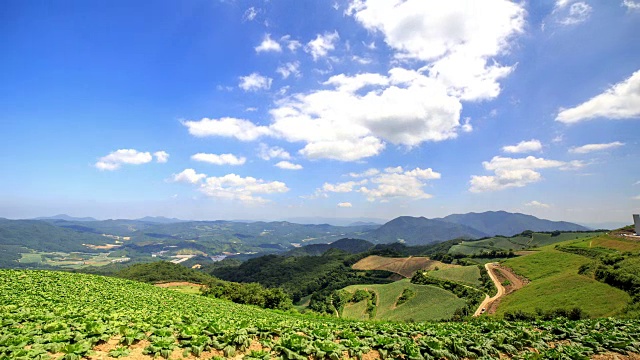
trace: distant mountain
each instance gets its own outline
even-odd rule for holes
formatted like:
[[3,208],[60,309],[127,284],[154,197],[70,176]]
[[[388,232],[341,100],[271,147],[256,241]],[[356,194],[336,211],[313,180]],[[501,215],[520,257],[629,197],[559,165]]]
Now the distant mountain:
[[58,214],[58,215],[47,217],[38,217],[31,220],[56,220],[75,221],[83,222],[90,221],[98,221],[97,219],[90,217],[74,217],[64,214]]
[[327,224],[335,226],[351,226],[374,225],[379,225],[384,224],[387,220],[375,218],[339,218],[317,217],[295,217],[293,218],[289,218],[285,220],[293,223],[302,224]]
[[487,236],[486,233],[465,225],[422,217],[401,216],[388,222],[377,229],[362,235],[364,239],[377,243],[389,243],[401,241],[408,245],[422,245],[436,243],[457,238],[462,238],[473,239]]
[[176,218],[169,218],[161,216],[155,217],[147,216],[142,218],[136,219],[136,221],[140,221],[147,222],[163,224],[169,224],[182,222],[186,222],[185,220],[181,220]]
[[357,239],[344,238],[329,244],[314,244],[303,246],[299,248],[295,248],[285,253],[285,256],[319,256],[331,249],[337,249],[354,254],[364,252],[374,247],[374,244],[365,240]]
[[363,221],[357,221],[347,225],[350,226],[369,226],[382,225],[382,223],[371,222]]
[[440,219],[435,219],[455,224],[464,225],[475,229],[490,236],[500,235],[509,236],[521,233],[526,230],[539,231],[587,231],[591,229],[574,223],[559,221],[553,221],[541,219],[534,216],[518,213],[511,213],[503,211],[489,211],[481,213],[453,214]]
[[579,224],[587,227],[593,229],[602,229],[613,230],[617,229],[622,228],[631,224],[632,223],[631,221],[627,223],[623,222],[613,222],[591,223],[583,223]]

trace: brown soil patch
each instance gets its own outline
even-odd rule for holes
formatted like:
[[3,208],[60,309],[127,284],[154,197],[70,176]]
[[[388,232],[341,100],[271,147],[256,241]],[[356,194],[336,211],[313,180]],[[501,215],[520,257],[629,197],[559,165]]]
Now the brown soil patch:
[[499,305],[502,299],[502,296],[507,295],[521,288],[530,282],[529,280],[520,276],[516,275],[511,269],[501,265],[493,268],[493,272],[500,283],[500,284],[504,284],[506,281],[510,281],[508,285],[503,285],[504,289],[504,294],[493,301],[486,306],[486,312],[489,314],[493,314],[496,312]]
[[419,270],[432,270],[436,267],[441,269],[453,267],[457,267],[457,265],[446,264],[439,261],[432,260],[427,257],[416,257],[394,258],[372,255],[361,260],[352,266],[353,269],[358,270],[383,270],[393,272],[408,278],[412,277],[415,272]]
[[595,355],[591,357],[591,359],[602,360],[640,360],[640,354],[629,353],[626,355],[610,352],[606,352],[606,353]]
[[372,360],[381,359],[380,353],[376,350],[370,350],[368,353],[364,354],[363,355],[362,360]]
[[514,255],[523,256],[534,254],[539,252],[540,251],[530,250],[524,250],[520,251],[516,251]]
[[155,286],[165,288],[169,287],[184,286],[204,287],[204,285],[187,282],[169,282],[165,283],[160,283],[154,284]]

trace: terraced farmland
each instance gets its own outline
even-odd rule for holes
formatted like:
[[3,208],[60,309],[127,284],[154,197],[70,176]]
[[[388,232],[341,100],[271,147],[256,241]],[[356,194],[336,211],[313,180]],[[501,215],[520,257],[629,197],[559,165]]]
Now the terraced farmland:
[[438,261],[432,260],[427,257],[413,257],[395,258],[373,255],[365,258],[355,263],[352,267],[357,270],[383,270],[396,273],[404,277],[410,278],[417,270],[431,270],[437,267],[443,269],[441,268],[455,267],[455,265],[447,264]]

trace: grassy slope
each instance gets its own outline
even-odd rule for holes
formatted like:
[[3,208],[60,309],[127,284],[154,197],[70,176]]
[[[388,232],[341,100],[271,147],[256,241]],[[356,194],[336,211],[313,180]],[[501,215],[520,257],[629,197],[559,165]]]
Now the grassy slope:
[[[592,317],[610,316],[619,313],[630,300],[629,295],[622,291],[588,277],[578,274],[579,267],[590,262],[590,259],[582,256],[563,252],[554,249],[554,246],[541,247],[538,253],[507,260],[503,264],[513,269],[516,273],[530,279],[531,283],[519,290],[505,297],[498,308],[497,312],[498,316],[506,311],[521,310],[532,312],[537,308],[548,310],[556,308],[562,308],[579,307]],[[562,245],[574,242],[568,241]]]
[[499,237],[495,237],[477,241],[466,241],[460,244],[451,247],[448,253],[459,253],[469,255],[483,251],[500,250],[513,250],[515,251],[533,247],[539,247],[575,239],[586,238],[592,238],[600,233],[561,233],[560,235],[552,237],[551,234],[539,233],[534,233],[532,237],[517,236],[512,238]]
[[[344,289],[352,293],[359,289],[374,290],[378,296],[378,304],[375,320],[411,320],[420,321],[441,319],[451,317],[455,309],[464,305],[464,301],[447,291],[436,287],[411,284],[408,279],[406,279],[389,284],[381,285],[355,285],[347,287]],[[346,306],[343,313],[344,318],[358,319],[367,318],[364,313],[365,307],[364,302]],[[395,307],[395,303],[402,293],[405,288],[410,288],[417,294],[403,305]]]
[[603,235],[596,238],[590,239],[585,239],[578,241],[572,242],[571,246],[581,247],[588,248],[593,248],[600,247],[609,248],[621,251],[640,251],[640,242],[632,240],[625,239],[620,237],[616,237],[608,235]]
[[436,270],[429,272],[429,275],[437,278],[459,282],[467,284],[473,286],[481,286],[480,277],[480,271],[477,266],[473,265],[471,266],[467,266],[456,268],[451,268]]

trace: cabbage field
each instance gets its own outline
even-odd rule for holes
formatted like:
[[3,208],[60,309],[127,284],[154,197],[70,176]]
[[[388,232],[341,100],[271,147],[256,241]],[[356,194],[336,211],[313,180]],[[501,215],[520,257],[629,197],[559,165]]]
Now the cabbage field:
[[180,358],[184,357],[264,359],[277,358],[287,359],[392,358],[417,359],[496,359],[503,355],[520,359],[584,359],[598,353],[640,353],[640,320],[603,319],[572,321],[562,320],[525,323],[483,320],[458,323],[405,323],[353,321],[277,312],[194,295],[182,294],[144,284],[121,279],[63,272],[0,270],[0,359],[73,359],[107,357],[126,359],[138,350],[144,357]]

